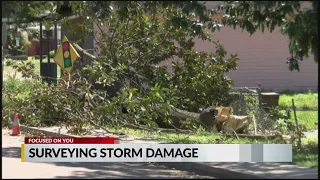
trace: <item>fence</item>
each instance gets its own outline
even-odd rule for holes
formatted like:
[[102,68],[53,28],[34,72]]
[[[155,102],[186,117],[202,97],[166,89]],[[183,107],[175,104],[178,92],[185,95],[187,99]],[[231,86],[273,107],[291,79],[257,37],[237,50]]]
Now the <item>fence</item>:
[[[263,135],[269,135],[278,130],[277,119],[272,117],[267,111],[268,109],[262,101],[261,85],[258,87],[245,87],[233,88],[230,93],[231,99],[229,106],[233,108],[233,114],[238,115],[249,115],[254,116],[254,122],[249,126],[250,131],[248,133],[253,135],[253,130],[255,130],[254,134]],[[292,127],[288,129],[289,133],[299,132],[299,134],[308,130],[313,129],[317,129],[318,115],[318,108],[304,107],[296,107],[294,100],[292,98],[292,103],[291,107],[283,108],[279,108],[280,112],[284,115],[286,111],[289,112],[289,121],[292,125]]]
[[[289,119],[294,122],[295,127],[296,129],[294,130],[300,134],[307,131],[307,130],[314,129],[318,129],[318,108],[306,107],[296,107],[294,98],[293,100],[292,98],[292,107],[288,108],[283,108],[280,110],[286,110],[286,111],[290,110],[290,115]],[[301,145],[301,134],[298,141],[299,145]]]
[[230,93],[231,100],[229,105],[233,110],[233,114],[238,115],[249,115],[253,117],[253,122],[249,127],[249,134],[264,135],[272,135],[275,129],[275,123],[276,121],[271,118],[270,117],[266,111],[262,102],[261,87],[260,83],[258,87],[243,87],[233,88],[231,92]]

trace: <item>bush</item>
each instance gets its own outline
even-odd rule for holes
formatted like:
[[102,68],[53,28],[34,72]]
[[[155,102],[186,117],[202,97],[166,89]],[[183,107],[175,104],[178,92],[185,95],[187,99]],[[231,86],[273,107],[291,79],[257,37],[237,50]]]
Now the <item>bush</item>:
[[29,30],[28,32],[28,36],[30,41],[39,41],[40,39],[40,30]]
[[64,125],[76,129],[75,133],[81,133],[84,126],[89,123],[86,119],[94,119],[94,114],[99,114],[95,109],[90,106],[83,106],[89,102],[85,97],[88,96],[92,97],[94,95],[87,91],[88,84],[87,84],[79,78],[71,83],[69,84],[76,89],[66,89],[66,84],[64,80],[60,80],[57,85],[53,85],[49,86],[42,81],[38,74],[35,74],[33,66],[23,65],[18,65],[11,61],[11,65],[18,71],[24,70],[26,77],[31,77],[34,79],[24,79],[20,80],[14,77],[10,77],[4,82],[3,99],[3,117],[2,121],[4,126],[8,126],[8,118],[12,121],[14,113],[20,113],[19,119],[21,124],[32,126],[41,126]]
[[271,108],[268,114],[268,115],[272,120],[276,121],[275,126],[276,126],[275,128],[279,130],[281,132],[285,134],[285,133],[294,132],[296,129],[295,125],[290,121],[291,117],[291,111],[292,110],[288,109],[283,113],[280,111],[279,107],[275,107],[277,108]]
[[289,109],[286,110],[285,113],[281,113],[280,109],[278,108],[280,107],[276,107],[274,108],[270,108],[270,110],[268,114],[271,119],[276,120],[282,119],[286,120],[291,119],[291,110]]
[[79,120],[72,118],[70,111],[77,110],[82,101],[79,102],[79,97],[77,93],[67,92],[67,91],[63,93],[64,88],[63,83],[56,86],[49,86],[40,79],[27,79],[19,80],[14,77],[10,77],[4,82],[3,99],[3,124],[5,127],[8,123],[8,119],[12,119],[15,113],[19,113],[19,119],[21,124],[32,126],[41,126],[64,125],[68,125],[69,121],[67,120],[72,119],[71,123],[75,123],[81,125]]
[[26,37],[22,35],[19,41],[19,46],[16,46],[16,42],[15,37],[11,34],[9,34],[7,39],[8,41],[8,46],[9,54],[14,55],[21,55],[25,54],[25,53],[27,49],[30,45],[31,44],[27,37]]
[[2,122],[3,120],[3,126],[6,126],[8,123],[8,119],[13,119],[14,113],[19,113],[20,115],[19,117],[20,123],[28,125],[39,125],[41,117],[34,116],[34,109],[31,108],[32,106],[26,102],[30,102],[29,98],[32,93],[38,91],[47,85],[38,80],[26,79],[20,80],[13,76],[9,76],[5,82],[4,80],[3,95],[3,107],[2,111],[3,117]]
[[54,58],[55,54],[55,51],[53,50],[52,49],[49,53],[50,58]]

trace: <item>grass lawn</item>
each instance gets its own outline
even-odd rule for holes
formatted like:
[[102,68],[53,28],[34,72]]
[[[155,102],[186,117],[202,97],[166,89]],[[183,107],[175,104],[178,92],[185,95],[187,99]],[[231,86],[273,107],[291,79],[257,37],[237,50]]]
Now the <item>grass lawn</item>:
[[[282,108],[288,108],[292,109],[292,99],[294,99],[295,105],[298,108],[318,108],[318,93],[314,93],[308,92],[309,93],[290,94],[286,94],[280,95],[279,102],[279,107]],[[316,124],[318,121],[318,111],[297,111],[296,114],[297,114],[298,122],[305,125],[307,129],[318,129],[318,125]],[[294,121],[294,114],[292,110],[291,112],[291,121],[295,122]]]
[[294,99],[295,106],[299,108],[318,108],[318,93],[314,93],[308,92],[310,93],[289,94],[281,94],[279,100],[279,107],[284,108],[291,108],[292,106],[292,99]]
[[302,139],[302,148],[293,148],[293,162],[299,166],[315,168],[318,168],[318,138],[316,137],[314,138],[306,138]]
[[200,132],[195,134],[191,134],[165,133],[151,133],[147,131],[128,128],[121,128],[119,129],[109,129],[111,132],[122,133],[133,136],[143,138],[150,138],[158,141],[163,142],[178,144],[250,144],[255,143],[253,144],[273,143],[280,140],[276,140],[274,141],[272,140],[254,140],[246,138],[240,138],[239,140],[235,138],[225,137],[221,134],[217,133],[205,132]]
[[[30,62],[31,61],[34,65],[35,63],[35,72],[40,73],[40,59],[34,59],[34,57],[33,56],[29,56],[28,59],[29,60],[24,60],[24,63]],[[57,64],[57,76],[59,79],[60,75],[60,68]],[[13,68],[9,66],[4,66],[4,70],[13,70]],[[48,62],[47,58],[46,58],[42,60],[44,61],[42,62]],[[55,63],[53,59],[50,59],[50,63]],[[16,61],[20,61],[20,62],[22,61],[18,60]]]
[[[135,130],[128,128],[123,128],[119,129],[109,129],[110,131],[117,132],[125,133],[125,134],[137,137],[145,138],[149,138],[163,142],[178,144],[284,144],[280,139],[270,140],[256,140],[245,138],[239,138],[241,139],[233,138],[227,138],[220,134],[206,133],[202,132],[197,134],[191,135],[184,134],[166,133],[161,133],[153,134],[149,132],[141,130]],[[299,166],[314,168],[318,168],[318,138],[303,138],[302,141],[302,148],[293,147],[293,163]]]

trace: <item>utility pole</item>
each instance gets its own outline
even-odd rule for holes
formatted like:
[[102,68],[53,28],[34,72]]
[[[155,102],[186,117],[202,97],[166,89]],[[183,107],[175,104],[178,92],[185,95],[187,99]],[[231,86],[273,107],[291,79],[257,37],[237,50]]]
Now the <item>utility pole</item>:
[[2,87],[3,89],[4,73],[4,67],[3,69],[4,63],[4,47],[6,43],[7,37],[7,26],[6,22],[3,21],[3,18],[2,21],[2,53],[1,68],[1,81]]

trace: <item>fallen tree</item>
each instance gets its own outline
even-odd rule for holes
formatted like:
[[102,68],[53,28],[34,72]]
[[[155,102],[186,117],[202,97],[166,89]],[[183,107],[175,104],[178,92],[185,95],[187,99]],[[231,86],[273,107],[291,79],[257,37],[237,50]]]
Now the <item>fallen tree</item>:
[[[165,113],[159,106],[155,106],[154,110],[159,114],[158,118],[154,121],[162,128],[173,128],[173,131],[182,132],[189,132],[188,130],[180,129],[183,128],[183,123],[186,119],[190,119],[195,122],[200,124],[206,129],[210,131],[219,132],[221,131],[226,132],[232,132],[234,131],[238,133],[242,133],[248,126],[251,121],[247,116],[235,116],[231,115],[231,110],[227,108],[221,108],[222,114],[218,114],[219,107],[208,107],[199,113],[191,112],[187,111],[171,106],[171,112],[168,116],[172,121],[172,123],[165,123],[161,118],[165,116],[166,111]],[[77,44],[73,43],[74,47],[80,52],[94,60],[98,58],[89,53]],[[147,79],[143,76],[137,74],[137,70],[132,67],[129,67],[128,72],[135,74],[138,78]],[[122,106],[122,112],[126,113],[128,112],[126,108]],[[229,112],[225,112],[225,109],[228,109]],[[111,64],[106,64],[111,67]],[[120,90],[119,86],[117,89]],[[136,128],[138,126],[133,126]]]
[[[100,50],[98,57],[93,56],[76,44],[72,44],[78,51],[92,59],[91,65],[82,69],[80,74],[76,74],[77,70],[65,79],[66,83],[60,81],[57,87],[49,87],[34,93],[28,105],[47,110],[39,112],[43,114],[43,119],[58,118],[57,122],[66,123],[71,126],[85,127],[89,120],[102,127],[117,127],[130,126],[144,129],[157,130],[161,124],[167,125],[181,132],[185,130],[192,131],[197,130],[202,126],[208,130],[221,131],[223,126],[216,117],[217,108],[211,108],[218,105],[226,106],[232,81],[223,74],[237,68],[237,55],[227,56],[227,52],[219,42],[212,40],[210,36],[206,31],[212,29],[213,21],[200,22],[206,19],[198,17],[207,14],[205,7],[197,2],[172,2],[168,3],[152,1],[143,3],[137,2],[121,2],[105,3],[95,6],[95,2],[79,2],[71,2],[77,16],[87,19],[81,24],[71,24],[67,32],[69,36],[87,37],[79,31],[91,32],[90,26],[94,24],[98,32],[93,33]],[[211,43],[217,49],[213,52],[196,51],[194,40],[198,38]],[[166,67],[159,65],[167,62],[172,63],[172,71],[167,71]],[[102,8],[106,14],[97,15],[98,11],[91,8]]]
[[[156,121],[158,125],[162,128],[173,128],[173,131],[169,130],[162,129],[161,131],[174,132],[191,132],[188,130],[181,129],[183,120],[184,121],[187,119],[191,119],[202,125],[205,128],[210,131],[219,132],[221,131],[226,132],[232,132],[234,131],[238,133],[242,133],[248,126],[251,121],[247,116],[235,116],[231,115],[231,110],[227,108],[222,107],[222,113],[218,115],[219,107],[208,107],[204,109],[201,113],[196,113],[183,110],[171,106],[172,110],[168,117],[172,120],[172,124],[166,124],[161,120],[159,118],[164,116],[165,112],[161,111],[163,110],[157,106],[153,109],[160,115]],[[77,44],[73,43],[74,47],[85,55],[93,59],[93,60],[97,58],[86,51]],[[128,111],[124,108],[122,112],[126,113]],[[139,127],[133,125],[131,127],[137,128]],[[130,70],[135,71],[135,68]],[[141,129],[147,129],[145,128],[139,128]],[[126,125],[129,126],[131,125]],[[161,129],[156,129],[159,130]]]

